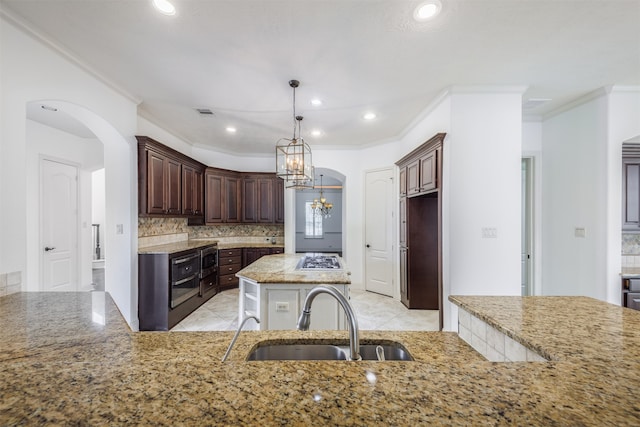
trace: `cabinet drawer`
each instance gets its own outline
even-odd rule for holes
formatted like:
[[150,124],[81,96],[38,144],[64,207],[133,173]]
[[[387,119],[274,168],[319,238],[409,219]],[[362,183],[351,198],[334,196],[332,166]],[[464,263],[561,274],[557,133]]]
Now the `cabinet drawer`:
[[242,257],[239,254],[238,256],[230,257],[220,257],[219,260],[219,264],[220,266],[224,266],[233,264],[237,264],[240,265]]
[[234,274],[229,274],[221,275],[220,277],[219,284],[221,287],[225,287],[234,286],[239,284],[239,278],[235,276],[235,272]]
[[223,265],[219,266],[219,273],[221,277],[223,275],[234,274],[241,270],[241,264],[237,263],[238,264]]
[[636,310],[640,310],[640,293],[633,293],[631,292],[626,295],[626,306],[629,308]]
[[242,248],[234,248],[230,249],[220,249],[219,252],[219,258],[223,258],[241,256],[242,254]]

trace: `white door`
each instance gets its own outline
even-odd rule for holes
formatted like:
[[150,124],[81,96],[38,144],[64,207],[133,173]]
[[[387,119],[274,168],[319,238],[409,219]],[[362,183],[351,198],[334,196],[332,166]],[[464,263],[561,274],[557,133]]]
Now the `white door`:
[[394,296],[393,279],[393,232],[393,208],[395,201],[393,189],[394,184],[393,177],[393,169],[385,169],[366,172],[365,185],[365,289],[374,292],[389,296]]
[[76,167],[54,161],[42,159],[41,164],[40,208],[41,228],[41,251],[42,291],[77,291],[78,262],[77,257],[78,198],[77,183],[78,172]]

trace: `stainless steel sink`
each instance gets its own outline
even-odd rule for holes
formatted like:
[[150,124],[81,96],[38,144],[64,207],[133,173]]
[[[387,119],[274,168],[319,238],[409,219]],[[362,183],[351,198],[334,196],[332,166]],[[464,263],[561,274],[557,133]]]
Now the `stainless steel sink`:
[[[249,354],[247,361],[266,361],[289,360],[348,360],[349,350],[349,345],[313,344],[298,343],[296,344],[272,344],[259,346]],[[379,345],[384,349],[384,356],[386,361],[413,361],[414,359],[402,345],[398,343],[388,344],[360,344],[360,351],[362,360],[373,361],[377,361],[376,347]]]

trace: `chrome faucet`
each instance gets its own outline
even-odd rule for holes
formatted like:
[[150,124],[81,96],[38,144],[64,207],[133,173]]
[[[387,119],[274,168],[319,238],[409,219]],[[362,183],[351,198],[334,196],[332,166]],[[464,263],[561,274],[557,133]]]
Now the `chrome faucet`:
[[350,344],[350,360],[362,360],[359,351],[359,336],[357,320],[353,309],[346,298],[338,289],[333,286],[320,285],[311,289],[305,300],[302,312],[297,323],[297,330],[308,331],[310,324],[311,304],[316,296],[322,293],[328,294],[335,298],[340,304],[344,310],[348,321]]
[[222,359],[222,362],[225,362],[233,347],[239,335],[239,334],[247,320],[252,319],[253,319],[258,323],[260,323],[260,321],[256,316],[250,315],[252,316],[246,316],[240,323],[238,328],[235,333],[229,346]]

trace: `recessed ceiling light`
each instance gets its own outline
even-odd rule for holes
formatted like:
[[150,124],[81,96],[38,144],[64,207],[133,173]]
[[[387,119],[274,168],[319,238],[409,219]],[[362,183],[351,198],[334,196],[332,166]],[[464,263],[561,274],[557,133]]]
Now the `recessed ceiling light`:
[[442,8],[442,3],[438,0],[429,0],[424,2],[417,6],[415,10],[413,15],[415,20],[420,22],[425,21],[432,19],[439,14]]
[[174,5],[167,0],[153,0],[153,4],[156,9],[163,14],[171,16],[171,15],[175,15],[176,11]]
[[322,101],[320,99],[316,98],[315,98],[311,100],[311,104],[315,106],[319,106],[322,105]]
[[376,118],[377,117],[375,113],[371,112],[369,112],[365,114],[364,113],[363,118],[366,120],[372,120]]
[[230,127],[226,127],[226,131],[229,133],[236,133],[237,129],[235,127],[229,126]]
[[320,130],[316,129],[315,129],[311,131],[311,135],[315,137],[318,137],[322,135],[322,132]]

